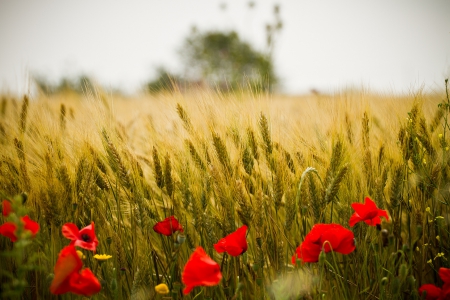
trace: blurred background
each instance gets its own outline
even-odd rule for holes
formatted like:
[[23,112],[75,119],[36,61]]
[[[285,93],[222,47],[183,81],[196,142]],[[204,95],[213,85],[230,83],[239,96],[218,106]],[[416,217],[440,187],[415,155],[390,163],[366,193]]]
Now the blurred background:
[[419,89],[430,90],[442,90],[444,79],[450,76],[450,1],[389,0],[367,1],[350,0],[332,1],[269,0],[253,1],[231,0],[153,1],[51,1],[47,0],[37,1],[0,1],[0,92],[18,94],[36,90],[49,94],[68,89],[80,92],[91,84],[98,85],[110,92],[128,95],[144,92],[156,92],[176,86],[182,90],[192,86],[199,88],[207,87],[225,90],[247,89],[276,92],[285,94],[326,93],[341,89],[362,88],[385,93],[410,93]]

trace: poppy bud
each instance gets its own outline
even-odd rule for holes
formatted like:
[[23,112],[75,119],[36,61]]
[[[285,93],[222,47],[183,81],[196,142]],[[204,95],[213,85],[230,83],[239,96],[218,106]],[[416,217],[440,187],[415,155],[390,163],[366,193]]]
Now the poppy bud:
[[52,281],[53,281],[54,275],[54,273],[50,273],[46,278],[47,285],[50,286]]
[[237,295],[244,286],[245,285],[241,282],[238,282],[237,289],[236,287],[235,295]]
[[12,286],[13,288],[18,290],[22,290],[26,288],[28,284],[27,283],[25,280],[14,279],[12,282]]
[[384,247],[388,246],[389,243],[388,238],[389,233],[388,230],[384,229],[382,230],[381,231],[383,246]]
[[306,215],[307,213],[307,207],[303,206],[302,207],[302,215]]
[[319,264],[320,264],[324,263],[326,259],[326,255],[325,251],[321,251],[319,255]]
[[179,233],[177,236],[177,244],[182,244],[184,243],[186,239],[186,235],[182,233]]
[[257,237],[256,240],[258,247],[261,248],[262,246],[262,238],[261,237]]
[[402,246],[402,251],[405,252],[405,253],[410,251],[411,250],[409,246],[410,245],[404,244]]
[[171,291],[176,293],[182,288],[182,284],[179,282],[173,282],[172,287],[173,287],[172,290],[174,291]]
[[422,236],[423,230],[421,229],[423,229],[421,225],[417,225],[416,228],[416,235],[418,238],[419,240]]
[[414,277],[414,276],[411,275],[407,277],[407,282],[411,289],[413,289],[416,285],[416,281]]
[[99,277],[99,281],[102,287],[106,287],[107,285],[107,283],[104,279],[100,278]]
[[110,284],[111,291],[115,292],[117,289],[117,282],[116,278],[113,278],[111,281],[111,286]]
[[391,283],[391,290],[393,295],[395,295],[399,293],[401,284],[400,281],[401,280],[397,277],[393,278],[393,279]]
[[399,274],[399,276],[402,281],[405,280],[405,279],[407,275],[407,268],[406,264],[402,264],[400,267]]
[[28,198],[28,197],[27,193],[24,192],[20,195],[22,199],[22,204],[25,204]]
[[261,277],[257,277],[256,280],[257,285],[260,286],[262,285],[262,278]]

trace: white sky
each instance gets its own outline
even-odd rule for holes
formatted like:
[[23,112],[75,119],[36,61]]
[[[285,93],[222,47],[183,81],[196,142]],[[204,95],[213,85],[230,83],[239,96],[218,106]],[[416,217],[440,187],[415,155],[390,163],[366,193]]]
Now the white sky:
[[[260,50],[265,50],[265,24],[273,20],[273,5],[279,2],[281,16],[284,26],[275,46],[274,53],[277,73],[282,80],[284,91],[290,93],[308,92],[311,88],[329,91],[353,86],[369,88],[383,92],[411,92],[423,86],[428,89],[442,89],[444,79],[450,76],[450,0],[396,0],[304,0],[256,1],[253,10],[248,9],[248,1],[238,0],[140,0],[124,1],[102,0],[28,0],[0,0],[0,91],[6,91],[23,93],[26,89],[27,72],[32,72],[44,75],[51,80],[57,81],[61,76],[73,76],[84,73],[92,76],[103,85],[111,88],[118,87],[129,92],[136,90],[155,75],[154,69],[158,66],[165,66],[174,71],[181,71],[178,51],[193,24],[200,29],[234,30]],[[228,4],[225,11],[220,9],[221,2]]]

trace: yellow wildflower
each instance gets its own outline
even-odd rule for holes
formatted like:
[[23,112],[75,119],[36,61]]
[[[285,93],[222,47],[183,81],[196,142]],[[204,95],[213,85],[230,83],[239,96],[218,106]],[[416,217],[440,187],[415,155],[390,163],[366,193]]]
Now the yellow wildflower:
[[155,291],[159,294],[168,294],[170,292],[168,286],[166,284],[162,283],[156,286],[155,287]]
[[113,257],[111,255],[103,254],[97,254],[93,256],[96,260],[101,261],[105,261]]
[[80,259],[84,260],[86,258],[82,251],[78,250],[76,250],[76,252],[78,255]]
[[440,241],[440,237],[441,236],[437,235],[436,238],[439,242]]
[[446,255],[442,252],[440,253],[438,253],[434,259],[435,261],[437,257],[438,258],[442,258],[441,257],[445,260],[447,259],[443,256]]
[[443,135],[441,134],[437,135],[440,137],[438,138],[442,138]]

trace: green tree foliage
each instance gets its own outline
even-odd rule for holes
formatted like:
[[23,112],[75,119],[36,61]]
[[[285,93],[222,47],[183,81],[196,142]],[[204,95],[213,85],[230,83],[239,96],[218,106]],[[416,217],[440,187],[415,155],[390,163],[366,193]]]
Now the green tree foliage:
[[170,72],[163,67],[160,67],[156,69],[157,74],[156,79],[152,80],[145,84],[145,88],[147,92],[153,93],[157,93],[165,91],[173,91],[180,88],[185,86],[187,83],[179,76]]
[[186,39],[180,52],[186,68],[186,76],[189,81],[204,81],[210,86],[224,91],[250,88],[257,91],[266,90],[271,90],[277,82],[272,61],[270,56],[255,50],[249,43],[242,41],[237,33],[233,31],[227,33],[214,31],[202,33],[194,30]]

